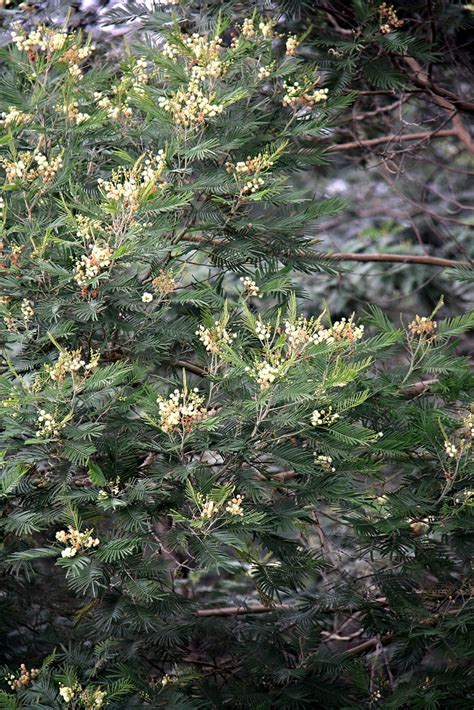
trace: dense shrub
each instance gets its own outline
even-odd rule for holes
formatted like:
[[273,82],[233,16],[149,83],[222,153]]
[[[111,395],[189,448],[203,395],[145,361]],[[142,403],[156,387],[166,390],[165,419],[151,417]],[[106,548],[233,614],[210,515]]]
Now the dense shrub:
[[154,40],[130,50],[120,68],[110,64],[85,38],[42,26],[31,32],[18,27],[3,57],[2,219],[4,267],[0,275],[3,319],[2,426],[2,655],[7,679],[0,708],[130,708],[471,707],[473,690],[468,671],[474,616],[469,594],[473,491],[471,487],[472,385],[467,359],[456,355],[456,339],[473,324],[472,314],[442,320],[442,302],[433,313],[393,325],[377,307],[333,321],[323,304],[308,303],[293,281],[294,272],[335,273],[306,234],[314,221],[341,208],[339,199],[322,200],[294,188],[293,174],[327,162],[326,148],[314,139],[334,130],[351,97],[339,84],[325,86],[316,67],[296,56],[297,38],[277,35],[270,19],[256,16],[231,25],[221,16],[208,33],[197,35],[164,21],[160,46]]

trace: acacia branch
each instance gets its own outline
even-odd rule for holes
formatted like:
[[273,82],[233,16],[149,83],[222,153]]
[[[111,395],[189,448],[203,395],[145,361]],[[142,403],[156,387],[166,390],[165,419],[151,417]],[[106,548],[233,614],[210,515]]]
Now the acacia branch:
[[326,254],[317,252],[317,256],[322,259],[340,261],[375,262],[402,263],[408,264],[408,263],[449,268],[468,267],[470,266],[469,262],[463,261],[457,261],[425,255],[410,255],[373,253],[371,254],[347,253],[338,252]]
[[281,604],[269,607],[262,604],[256,604],[249,606],[242,606],[220,607],[201,609],[197,610],[196,615],[200,617],[220,617],[242,615],[268,613],[277,611],[290,609],[290,606],[286,604]]
[[375,146],[383,144],[420,140],[425,141],[440,137],[457,136],[459,138],[458,131],[454,129],[443,129],[432,131],[398,134],[392,134],[370,139],[363,139],[355,141],[333,145],[328,148],[328,152],[345,151]]

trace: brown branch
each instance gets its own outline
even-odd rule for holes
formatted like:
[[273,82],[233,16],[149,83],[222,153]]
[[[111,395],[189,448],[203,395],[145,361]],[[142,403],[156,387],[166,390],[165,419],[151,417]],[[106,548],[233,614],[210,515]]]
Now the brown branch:
[[424,255],[411,255],[389,254],[371,253],[373,254],[345,253],[333,253],[327,254],[321,253],[317,253],[317,258],[341,261],[375,262],[405,263],[420,264],[449,268],[468,267],[470,263],[463,261],[457,261]]
[[370,139],[366,139],[333,145],[328,148],[328,152],[345,151],[368,147],[372,147],[383,144],[399,142],[422,140],[429,140],[433,138],[452,136],[459,137],[458,130],[454,129],[441,129],[437,131],[431,131],[388,135]]
[[242,615],[268,613],[277,611],[290,609],[290,606],[286,604],[282,604],[269,607],[262,604],[254,604],[256,605],[246,606],[218,607],[197,610],[196,615],[200,617],[220,617]]

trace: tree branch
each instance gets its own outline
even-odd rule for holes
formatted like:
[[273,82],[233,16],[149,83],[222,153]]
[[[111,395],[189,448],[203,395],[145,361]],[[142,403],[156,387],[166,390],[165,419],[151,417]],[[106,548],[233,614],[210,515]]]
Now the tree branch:
[[370,254],[348,253],[331,253],[327,254],[321,253],[317,253],[318,258],[340,261],[375,262],[406,263],[419,264],[449,268],[466,267],[470,266],[468,262],[464,261],[457,261],[425,255],[411,255],[389,254],[374,253]]
[[290,608],[290,606],[286,604],[281,604],[270,607],[259,604],[248,606],[242,606],[220,607],[201,609],[197,610],[196,615],[200,617],[220,617],[241,615],[254,614],[268,613],[276,611],[285,610]]
[[423,141],[430,140],[433,138],[453,136],[459,137],[457,129],[443,129],[432,131],[398,134],[393,134],[370,139],[366,139],[333,145],[328,148],[328,152],[345,151],[377,146],[382,144],[420,140]]

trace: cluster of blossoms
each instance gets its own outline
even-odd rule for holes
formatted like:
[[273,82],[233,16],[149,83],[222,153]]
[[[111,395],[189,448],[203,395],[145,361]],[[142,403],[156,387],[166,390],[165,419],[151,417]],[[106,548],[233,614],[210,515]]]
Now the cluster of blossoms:
[[62,530],[58,531],[55,536],[57,541],[66,545],[65,549],[60,553],[63,558],[70,558],[75,556],[78,552],[82,552],[97,547],[100,543],[100,539],[92,537],[92,529],[83,533],[71,526],[68,526],[68,531]]
[[26,298],[22,300],[21,307],[21,312],[25,325],[29,323],[32,319],[35,313],[34,308],[34,303]]
[[311,108],[316,104],[327,100],[328,96],[328,89],[326,88],[317,89],[303,85],[296,81],[292,83],[284,82],[284,87],[285,93],[282,100],[283,106],[297,110],[301,108]]
[[120,478],[121,477],[117,476],[114,482],[113,480],[107,482],[108,490],[100,489],[98,493],[98,500],[104,500],[108,499],[112,495],[117,496],[121,493],[120,484]]
[[19,677],[12,674],[7,675],[5,679],[12,690],[18,690],[16,689],[27,687],[33,679],[34,680],[39,674],[39,669],[33,668],[30,670],[27,669],[26,664],[22,663],[19,670]]
[[[222,508],[222,504],[208,497],[204,498],[202,494],[198,493],[197,496],[198,503],[201,509],[200,516],[203,519],[210,519],[219,514]],[[225,510],[229,515],[243,517],[244,513],[242,506],[244,498],[242,495],[237,495],[230,500],[226,505]]]
[[100,356],[99,352],[90,351],[90,359],[88,363],[82,358],[81,350],[80,348],[74,351],[62,350],[58,359],[54,365],[50,366],[46,365],[46,370],[52,380],[58,383],[62,382],[69,372],[73,376],[82,369],[86,375],[98,366]]
[[243,177],[245,181],[239,193],[241,197],[258,191],[263,186],[265,181],[260,175],[274,165],[274,162],[268,154],[260,153],[251,159],[250,155],[245,161],[240,161],[236,163],[227,162],[225,167],[228,173],[233,174],[236,180],[240,181]]
[[273,63],[272,63],[268,65],[263,65],[259,67],[257,74],[257,78],[260,80],[263,80],[271,76],[272,71],[273,67]]
[[58,436],[60,431],[65,425],[65,423],[57,421],[54,416],[48,413],[44,409],[40,409],[37,419],[37,426],[36,437],[40,438],[43,437],[50,438]]
[[416,336],[423,338],[428,336],[432,336],[435,332],[437,328],[437,323],[430,318],[422,316],[416,315],[414,320],[409,324],[408,328],[411,335]]
[[217,354],[221,351],[223,347],[231,344],[233,339],[237,338],[237,333],[229,333],[226,329],[224,324],[216,320],[213,328],[206,328],[201,324],[195,333],[203,344],[208,352],[212,354]]
[[448,457],[451,458],[455,458],[457,457],[459,452],[457,447],[452,442],[446,441],[445,440],[444,445],[445,451]]
[[59,693],[64,702],[67,704],[74,700],[74,698],[79,698],[86,710],[98,710],[103,707],[107,693],[97,688],[86,688],[84,691],[78,683],[73,686],[65,686],[61,684],[59,688]]
[[94,92],[94,99],[96,100],[98,108],[105,110],[108,118],[114,121],[117,121],[121,118],[129,119],[133,116],[133,111],[127,100],[125,100],[121,97],[114,97],[114,101],[109,96],[104,96],[102,92]]
[[346,341],[350,343],[354,343],[362,339],[364,332],[364,325],[355,326],[353,320],[353,315],[349,319],[343,318],[339,321],[334,322],[330,328],[322,328],[318,334],[317,342],[329,342],[327,343]]
[[[162,50],[164,55],[171,59],[175,59],[179,54],[183,54],[191,65],[191,78],[197,80],[203,80],[211,78],[220,78],[223,74],[227,64],[221,60],[222,48],[222,40],[218,38],[211,39],[204,35],[194,33],[191,35],[180,35],[180,41],[181,47],[166,42]],[[183,52],[182,46],[186,48]]]
[[233,497],[230,502],[226,506],[226,512],[231,515],[236,516],[243,517],[244,513],[242,507],[244,496],[240,495],[236,495],[238,496]]
[[113,252],[109,245],[104,243],[91,244],[89,253],[83,255],[75,261],[74,274],[74,279],[79,286],[84,287],[88,285],[91,279],[95,278],[104,270],[110,266]]
[[380,32],[383,34],[387,34],[393,29],[398,29],[404,25],[404,21],[398,18],[395,10],[393,6],[383,2],[378,9],[380,17],[382,23],[380,27]]
[[12,28],[11,39],[12,41],[20,51],[35,52],[41,51],[50,54],[63,49],[67,41],[68,37],[66,32],[50,28],[44,25],[40,25],[36,28],[28,33],[23,28],[20,23],[15,23]]
[[149,292],[144,292],[141,298],[142,302],[146,304],[149,303],[151,303],[153,300],[153,294]]
[[152,285],[154,289],[162,298],[173,292],[176,288],[177,284],[174,276],[171,271],[167,271],[161,270],[158,276],[154,277],[152,281]]
[[321,455],[315,455],[315,460],[317,464],[321,467],[321,469],[327,472],[335,472],[336,470],[333,464],[333,460],[331,456]]
[[272,39],[274,34],[273,31],[276,22],[273,18],[268,20],[260,19],[257,24],[255,18],[245,18],[241,26],[241,36],[247,39],[251,39],[259,37],[266,39]]
[[4,128],[8,128],[10,126],[18,126],[23,125],[31,121],[33,117],[32,114],[27,113],[20,110],[13,106],[9,106],[8,111],[0,113],[1,119],[0,123]]
[[158,105],[165,111],[171,114],[177,126],[184,128],[192,128],[200,126],[207,120],[215,117],[221,114],[224,110],[224,106],[216,102],[216,95],[212,92],[207,95],[199,84],[198,79],[191,79],[185,89],[179,89],[168,97],[162,96],[158,98]]
[[259,317],[259,320],[255,324],[255,332],[259,340],[263,342],[269,340],[271,336],[271,326],[268,324],[262,322]]
[[74,43],[62,56],[60,60],[68,64],[68,72],[73,80],[78,81],[82,79],[83,75],[82,69],[80,67],[80,63],[91,55],[95,48],[94,44],[81,47],[78,43]]
[[297,37],[293,35],[291,35],[287,38],[286,43],[286,55],[289,56],[294,56],[298,48],[300,43]]
[[100,190],[108,201],[120,203],[130,211],[137,211],[140,199],[145,190],[152,189],[159,181],[162,188],[167,184],[160,179],[166,164],[166,158],[164,153],[161,149],[156,155],[142,156],[131,169],[120,168],[112,172],[110,180],[99,178],[98,183]]
[[329,426],[338,420],[340,417],[338,413],[333,413],[332,406],[329,406],[328,410],[323,409],[319,410],[313,410],[311,417],[311,423],[314,427],[323,426]]
[[279,375],[282,363],[277,357],[273,357],[270,361],[266,359],[256,362],[253,368],[246,367],[245,370],[259,385],[262,391],[267,390],[275,381]]
[[72,101],[66,104],[56,106],[57,110],[63,113],[68,119],[71,123],[75,125],[79,125],[85,121],[90,118],[90,114],[79,111],[79,105],[77,101]]
[[178,429],[186,431],[190,431],[193,426],[212,415],[213,411],[204,406],[205,395],[200,395],[198,389],[194,388],[192,391],[175,389],[167,399],[161,396],[156,399],[159,407],[160,426],[163,432],[168,433]]
[[31,182],[40,177],[45,182],[51,182],[63,163],[62,155],[52,158],[48,160],[44,154],[36,152],[34,153],[21,153],[16,161],[11,161],[5,158],[1,161],[6,172],[7,182],[14,182],[17,180]]
[[288,321],[285,322],[285,331],[290,352],[295,352],[300,350],[310,343],[315,344],[340,342],[345,341],[352,344],[356,342],[362,338],[364,333],[364,325],[354,325],[353,315],[349,319],[343,318],[336,322],[328,328],[322,325],[319,319],[308,319],[300,315],[295,323]]
[[247,277],[241,277],[240,280],[244,288],[246,294],[251,297],[256,297],[261,298],[260,289],[255,282],[251,277],[245,276]]

